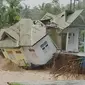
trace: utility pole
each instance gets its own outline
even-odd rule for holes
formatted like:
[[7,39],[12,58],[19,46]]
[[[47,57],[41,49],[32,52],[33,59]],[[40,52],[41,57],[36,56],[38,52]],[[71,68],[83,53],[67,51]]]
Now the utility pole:
[[75,5],[76,1],[74,0],[74,6],[73,10],[75,11]]
[[72,10],[72,0],[70,0],[70,10]]
[[76,8],[76,2],[78,2],[78,9],[79,7],[79,1],[81,0],[74,0],[74,12]]
[[85,0],[83,0],[83,9],[85,6]]

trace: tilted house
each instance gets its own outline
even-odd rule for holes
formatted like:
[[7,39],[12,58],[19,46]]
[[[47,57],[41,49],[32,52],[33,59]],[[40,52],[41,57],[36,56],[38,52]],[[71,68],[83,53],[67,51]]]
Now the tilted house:
[[56,23],[58,27],[63,31],[61,33],[62,37],[62,43],[61,41],[62,45],[62,50],[64,50],[68,52],[85,52],[85,10],[81,9],[83,10],[70,11],[68,10],[58,15],[57,15],[56,19]]
[[55,44],[58,48],[61,48],[61,36],[59,34],[61,30],[57,27],[56,20],[56,15],[50,14],[51,13],[47,13],[42,17],[41,21],[46,27],[46,31],[49,35]]
[[43,23],[39,21],[35,21],[34,23],[31,19],[21,19],[19,22],[12,26],[3,30],[2,32],[1,30],[0,41],[0,46],[1,50],[5,57],[10,59],[11,60],[15,63],[21,66],[30,65],[31,63],[37,65],[42,65],[47,63],[52,57],[53,53],[57,52],[56,51],[56,49],[50,38],[46,33],[46,29]]

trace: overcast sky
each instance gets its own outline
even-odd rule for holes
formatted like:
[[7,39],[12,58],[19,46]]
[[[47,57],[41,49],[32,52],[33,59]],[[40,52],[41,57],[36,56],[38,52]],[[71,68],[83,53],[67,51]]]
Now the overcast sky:
[[[51,0],[25,0],[25,3],[30,6],[32,7],[37,6],[40,4],[44,3],[42,2],[47,3],[53,1]],[[59,3],[65,5],[69,3],[70,0],[58,0],[61,2]]]

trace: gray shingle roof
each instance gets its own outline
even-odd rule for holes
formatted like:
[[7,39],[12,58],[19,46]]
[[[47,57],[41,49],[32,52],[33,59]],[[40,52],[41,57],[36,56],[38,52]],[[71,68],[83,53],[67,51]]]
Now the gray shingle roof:
[[[0,47],[11,47],[26,46],[32,46],[34,44],[44,36],[46,35],[46,29],[44,25],[39,21],[38,22],[37,20],[35,25],[31,19],[21,19],[19,22],[12,26],[8,28],[3,31],[0,37],[1,37],[0,42]],[[2,41],[3,37],[4,34],[9,35],[9,36],[11,40],[10,40],[7,38],[3,40]],[[12,38],[16,41],[11,41],[12,39]]]
[[[49,14],[51,13],[46,13],[41,20],[52,19],[50,17],[54,18],[53,19],[52,22],[56,23],[58,28],[60,28],[62,30],[66,28],[71,25],[73,25],[73,22],[75,25],[78,21],[79,23],[80,17],[83,22],[83,25],[85,21],[84,16],[85,18],[85,13],[83,9],[80,10],[77,10],[73,13],[68,16],[67,19],[68,20],[65,20],[66,18],[65,12],[63,12],[57,15]],[[48,18],[48,16],[49,16],[49,17]],[[76,20],[76,21],[75,22],[75,20]],[[81,23],[80,22],[80,24],[81,24]]]
[[[69,15],[67,21],[65,21],[65,16],[65,12],[62,13],[56,16],[56,23],[59,28],[64,29],[71,25],[74,21],[74,20],[78,18],[78,16],[84,11],[82,10],[76,10],[74,13]],[[64,16],[62,16],[63,14]]]

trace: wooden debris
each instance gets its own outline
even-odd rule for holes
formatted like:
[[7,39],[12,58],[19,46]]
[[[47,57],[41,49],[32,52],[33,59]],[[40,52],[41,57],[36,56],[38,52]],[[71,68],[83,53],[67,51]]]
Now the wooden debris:
[[[66,75],[67,77],[72,76],[76,77],[80,74],[85,74],[85,69],[81,67],[81,62],[82,64],[81,60],[82,62],[82,57],[75,56],[70,54],[60,54],[60,52],[57,56],[57,54],[54,55],[53,64],[51,72],[54,76],[56,78],[62,75]],[[69,76],[67,75],[70,74]]]

